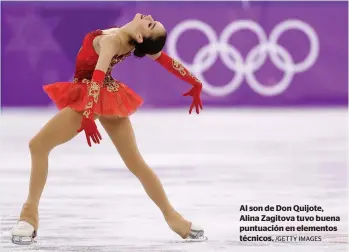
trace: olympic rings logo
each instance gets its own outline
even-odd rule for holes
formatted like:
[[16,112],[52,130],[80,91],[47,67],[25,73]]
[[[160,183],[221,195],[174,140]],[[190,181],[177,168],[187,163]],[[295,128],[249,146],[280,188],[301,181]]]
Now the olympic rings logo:
[[[167,48],[170,55],[180,61],[197,77],[202,81],[204,91],[214,96],[226,96],[233,92],[242,84],[244,79],[251,88],[260,95],[269,96],[273,96],[281,94],[289,87],[296,73],[304,72],[313,66],[319,55],[319,39],[314,29],[309,25],[301,20],[293,19],[289,19],[278,24],[271,32],[268,38],[265,32],[261,26],[253,21],[249,20],[241,20],[230,23],[222,32],[218,39],[215,30],[207,24],[199,20],[186,20],[178,24],[170,33],[168,39]],[[306,35],[310,43],[310,50],[303,62],[295,63],[293,57],[283,46],[278,44],[278,40],[283,33],[292,29],[300,30]],[[195,56],[192,63],[188,63],[181,59],[177,51],[177,42],[182,33],[189,30],[198,30],[205,34],[210,43],[201,47]],[[203,73],[213,66],[216,61],[219,55],[227,68],[235,72],[234,78],[226,85],[219,87],[209,84],[204,78]],[[253,32],[258,36],[259,44],[250,50],[245,60],[241,54],[233,45],[229,44],[229,38],[236,32],[241,30],[249,30]],[[265,86],[257,80],[254,74],[265,62],[268,55],[272,63],[280,70],[284,72],[284,76],[279,82],[272,86]]]

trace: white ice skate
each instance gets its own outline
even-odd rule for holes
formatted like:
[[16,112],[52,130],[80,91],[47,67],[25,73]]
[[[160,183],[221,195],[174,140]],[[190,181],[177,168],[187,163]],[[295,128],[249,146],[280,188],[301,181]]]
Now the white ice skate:
[[16,225],[12,228],[11,233],[12,237],[12,241],[14,244],[23,245],[28,245],[34,242],[34,238],[36,237],[36,231],[35,231],[33,226],[27,222],[25,221],[18,221]]
[[204,233],[204,229],[196,225],[192,224],[191,227],[189,236],[185,239],[186,241],[191,242],[197,242],[206,241],[208,239],[205,235]]

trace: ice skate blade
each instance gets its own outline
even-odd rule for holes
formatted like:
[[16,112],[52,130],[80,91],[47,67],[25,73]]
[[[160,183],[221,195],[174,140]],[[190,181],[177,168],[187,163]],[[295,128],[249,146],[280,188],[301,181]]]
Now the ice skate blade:
[[186,242],[190,243],[201,242],[207,241],[209,239],[205,236],[201,236],[203,237],[192,239],[194,238],[186,238],[185,241]]
[[35,242],[34,238],[30,237],[14,236],[12,236],[12,243],[16,244],[17,245],[29,245]]
[[189,242],[199,242],[206,241],[207,239],[207,238],[203,229],[196,226],[192,225],[189,235],[185,240]]

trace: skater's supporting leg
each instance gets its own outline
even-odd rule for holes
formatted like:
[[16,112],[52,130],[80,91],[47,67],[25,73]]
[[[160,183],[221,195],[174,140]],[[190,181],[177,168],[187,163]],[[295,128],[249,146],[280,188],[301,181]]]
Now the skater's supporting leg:
[[38,227],[38,205],[46,182],[48,170],[48,156],[50,152],[54,147],[64,143],[76,136],[76,132],[80,125],[82,116],[78,113],[69,108],[65,108],[56,114],[40,131],[30,142],[29,145],[31,156],[32,165],[30,178],[29,193],[25,204],[22,209],[20,220],[25,220],[33,226],[36,231]]
[[148,195],[160,209],[171,229],[184,238],[188,237],[191,225],[189,221],[185,220],[181,215],[177,213],[171,205],[166,195],[162,185],[156,174],[149,167],[142,158],[137,146],[132,126],[129,118],[123,118],[113,119],[102,117],[99,120],[111,139],[129,170],[139,179]]

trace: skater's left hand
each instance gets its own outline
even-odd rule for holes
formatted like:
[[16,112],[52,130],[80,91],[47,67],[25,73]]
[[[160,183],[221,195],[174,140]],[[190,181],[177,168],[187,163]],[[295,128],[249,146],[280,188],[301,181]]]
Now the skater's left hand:
[[200,112],[200,108],[202,111],[203,107],[202,102],[200,96],[202,89],[202,85],[200,82],[200,85],[195,85],[195,86],[191,88],[191,90],[183,94],[183,96],[191,96],[193,97],[193,101],[191,105],[189,110],[189,114],[191,114],[194,107],[194,105],[196,109],[196,113],[199,114]]

